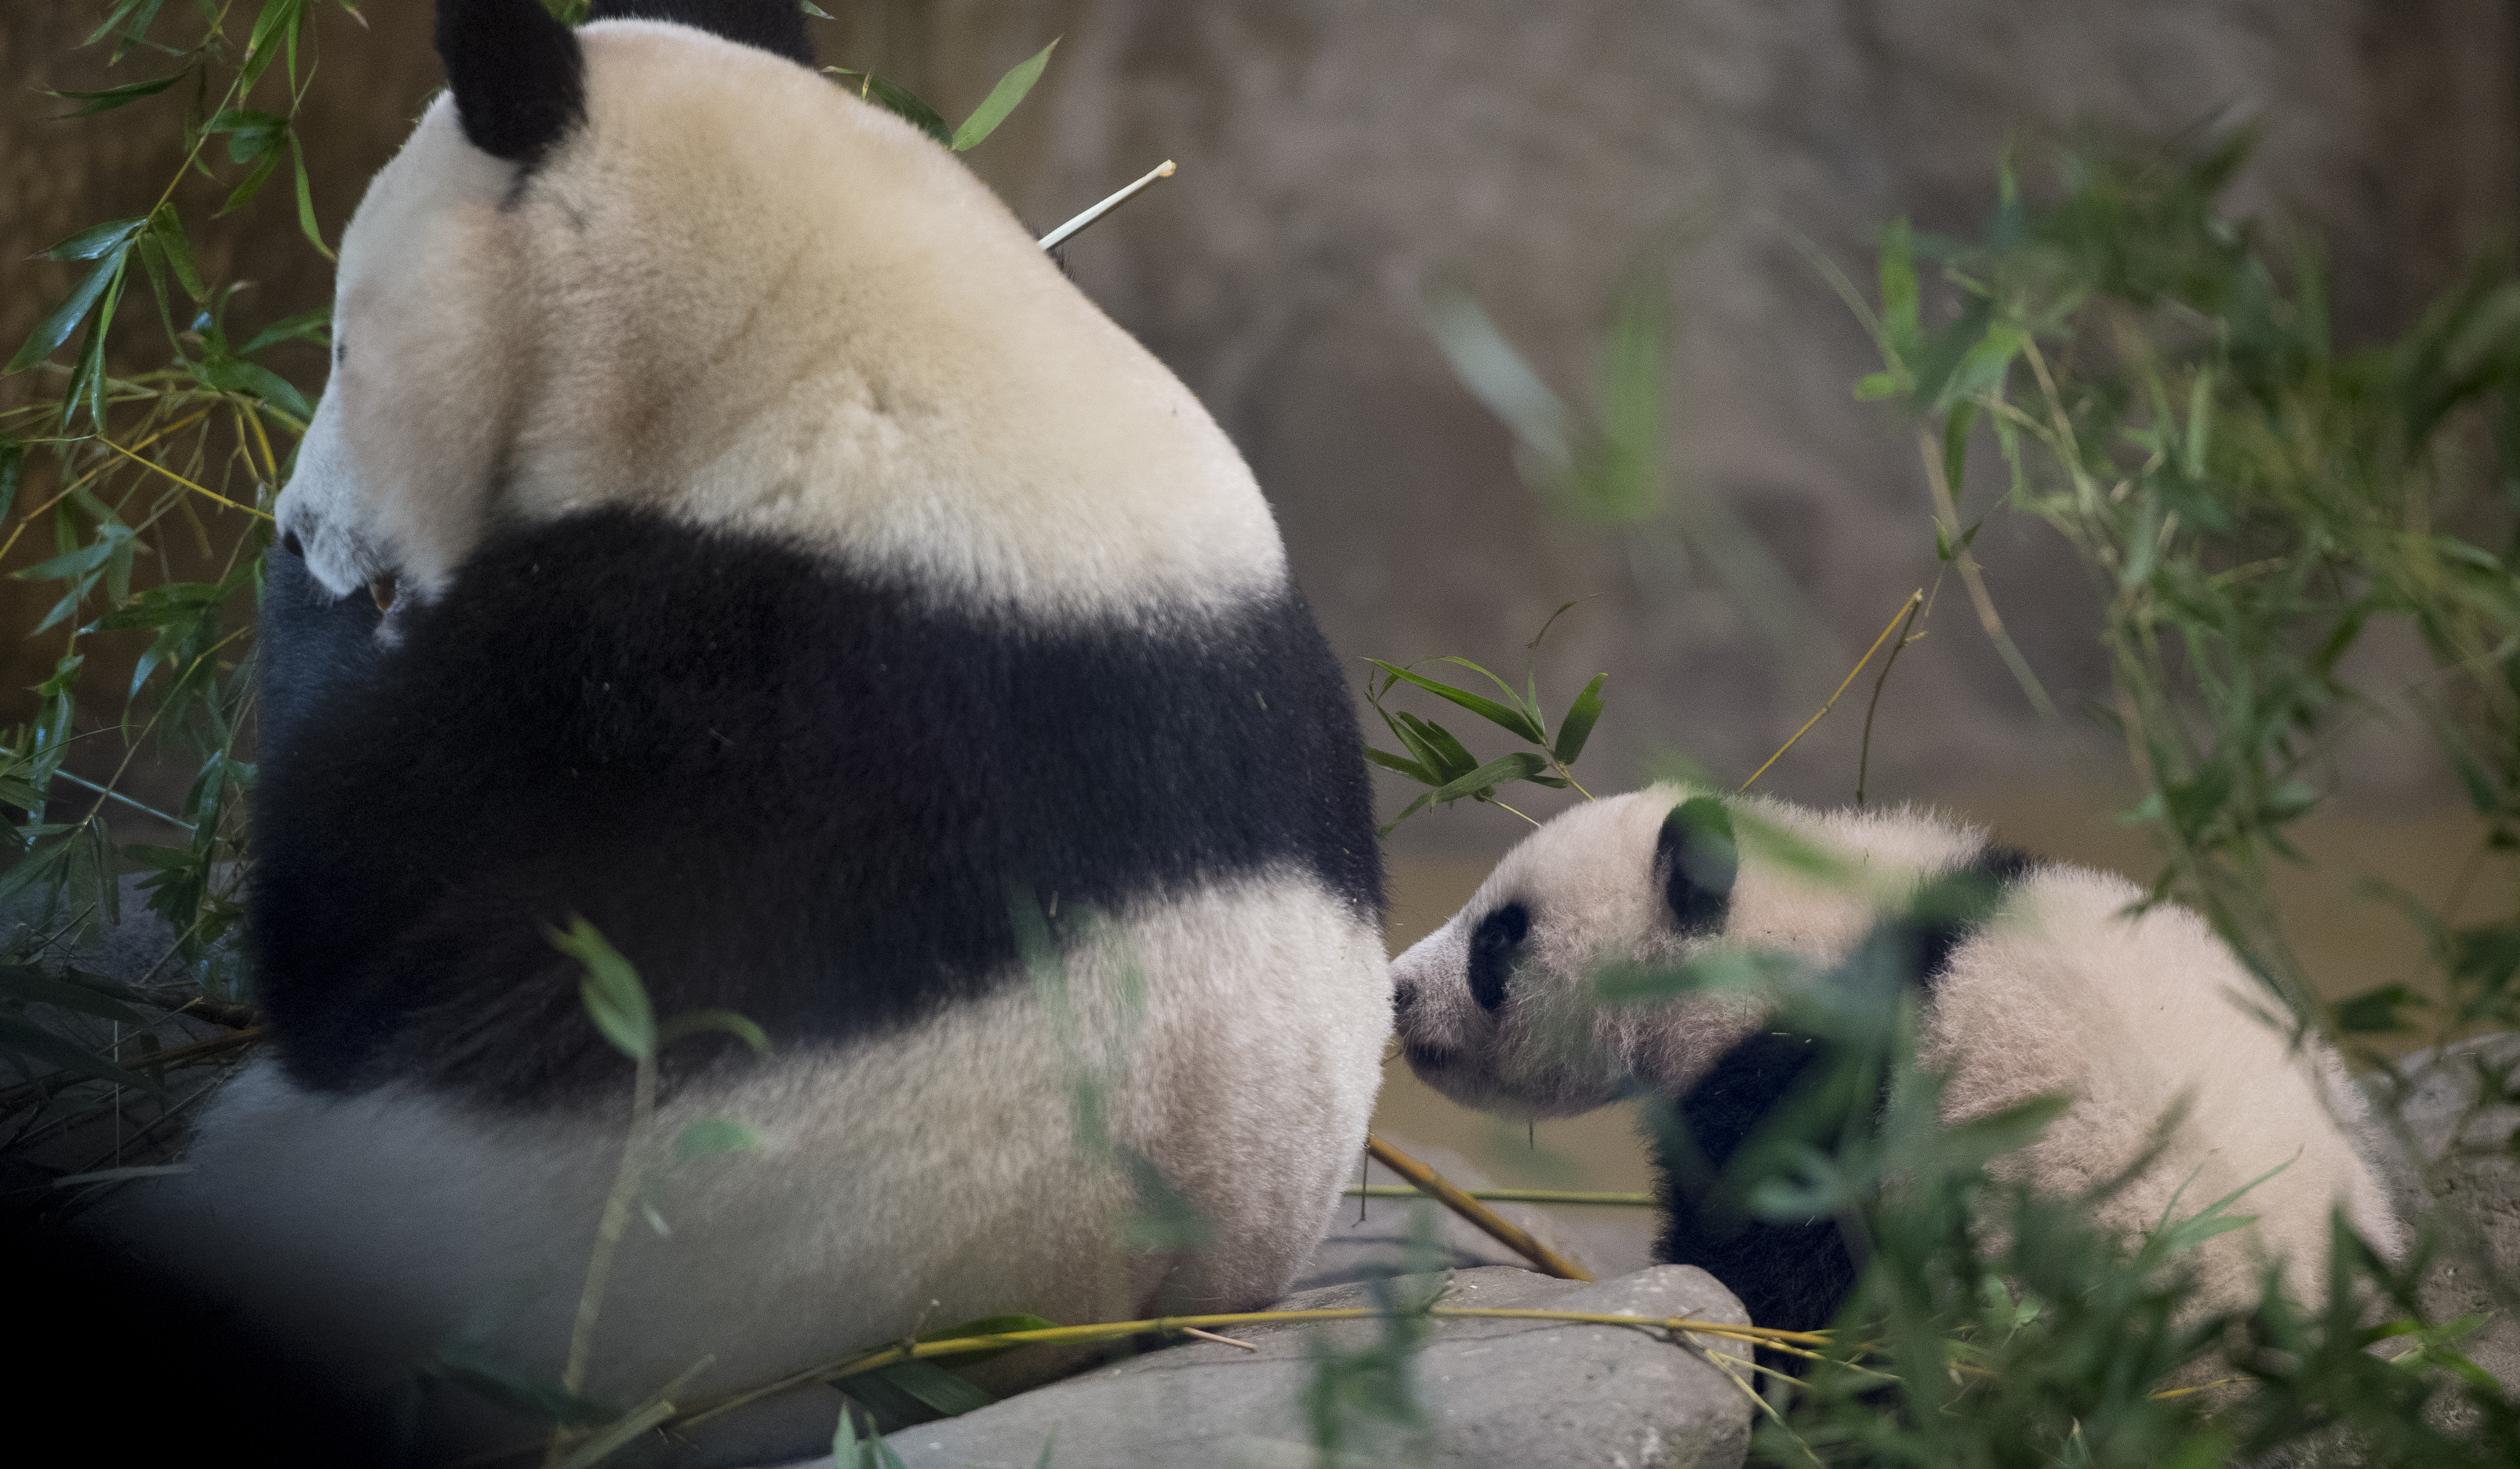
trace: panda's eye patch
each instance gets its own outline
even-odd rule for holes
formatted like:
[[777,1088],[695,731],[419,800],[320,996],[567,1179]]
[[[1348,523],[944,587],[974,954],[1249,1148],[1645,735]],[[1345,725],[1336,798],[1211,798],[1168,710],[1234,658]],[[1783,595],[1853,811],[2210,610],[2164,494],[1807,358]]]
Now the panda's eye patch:
[[1503,1004],[1511,976],[1513,955],[1528,934],[1530,924],[1528,910],[1516,901],[1487,914],[1470,936],[1467,980],[1473,999],[1486,1011],[1496,1012]]

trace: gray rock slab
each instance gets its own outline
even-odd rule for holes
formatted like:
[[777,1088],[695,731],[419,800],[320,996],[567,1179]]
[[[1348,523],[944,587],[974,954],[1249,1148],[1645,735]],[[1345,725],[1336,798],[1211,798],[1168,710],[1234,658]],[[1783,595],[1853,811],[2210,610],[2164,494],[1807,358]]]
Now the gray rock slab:
[[[2477,1233],[2472,1245],[2487,1255],[2504,1279],[2520,1278],[2520,1167],[2500,1146],[2520,1125],[2520,1109],[2508,1105],[2477,1108],[2477,1060],[2499,1066],[2520,1059],[2520,1033],[2497,1033],[2406,1057],[2395,1070],[2406,1085],[2400,1115],[2409,1137],[2431,1171],[2441,1201]],[[2476,1266],[2474,1252],[2452,1248],[2421,1283],[2420,1300],[2433,1320],[2446,1320],[2482,1312],[2493,1316],[2486,1328],[2462,1344],[2470,1357],[2504,1384],[2507,1394],[2520,1393],[2520,1321],[2495,1298]],[[2391,1180],[2403,1213],[2415,1214],[2424,1207],[2421,1181],[2401,1166]],[[2388,1087],[2385,1076],[2366,1079],[2365,1089],[2385,1107]]]
[[[1702,1349],[1732,1350],[1720,1340],[1690,1335],[1686,1345],[1641,1330],[1590,1324],[1451,1318],[1436,1320],[1414,1362],[1414,1382],[1428,1424],[1423,1436],[1386,1439],[1363,1462],[1466,1469],[1600,1466],[1604,1469],[1734,1469],[1747,1451],[1751,1401]],[[1355,1353],[1381,1340],[1382,1322],[1360,1321],[1241,1328],[1232,1333],[1257,1350],[1195,1341],[1106,1366],[959,1417],[896,1432],[888,1442],[912,1469],[1033,1469],[1048,1443],[1058,1469],[1328,1469],[1312,1447],[1305,1400],[1323,1352]],[[1695,1267],[1665,1264],[1594,1285],[1563,1281],[1502,1265],[1454,1272],[1443,1305],[1746,1320],[1731,1293]],[[1298,1294],[1278,1309],[1334,1308],[1372,1304],[1368,1286],[1351,1284]]]
[[[1522,1256],[1431,1200],[1344,1198],[1334,1206],[1316,1254],[1291,1286],[1294,1291],[1309,1291],[1419,1268],[1468,1269],[1489,1265],[1528,1266]],[[1599,1206],[1540,1206],[1501,1203],[1492,1206],[1498,1214],[1601,1279],[1629,1274],[1652,1264],[1651,1250],[1659,1217],[1654,1209]],[[1460,1154],[1385,1133],[1386,1140],[1466,1190],[1494,1187],[1493,1180]],[[1433,1261],[1412,1260],[1414,1214],[1431,1209],[1437,1253]],[[1396,1185],[1404,1179],[1372,1162],[1365,1181]]]

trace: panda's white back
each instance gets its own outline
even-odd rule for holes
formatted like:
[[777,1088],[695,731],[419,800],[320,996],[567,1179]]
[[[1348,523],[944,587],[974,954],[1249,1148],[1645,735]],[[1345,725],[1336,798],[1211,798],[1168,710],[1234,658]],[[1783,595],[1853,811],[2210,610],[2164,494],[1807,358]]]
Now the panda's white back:
[[[550,518],[596,504],[650,506],[689,522],[793,537],[867,570],[906,575],[954,602],[1005,600],[1037,615],[1225,604],[1276,584],[1285,562],[1267,504],[1230,441],[1176,378],[1066,281],[1010,211],[962,163],[898,117],[782,59],[680,25],[622,20],[583,27],[588,126],[559,145],[529,189],[465,140],[451,93],[433,103],[401,153],[379,174],[344,239],[337,319],[346,349],[307,442],[293,504],[360,498],[378,510],[376,555],[422,594],[441,586],[494,517]],[[310,566],[338,593],[371,579],[357,552],[309,544]]]
[[2331,1206],[2343,1209],[2355,1230],[2392,1257],[2404,1234],[2366,1153],[2383,1142],[2334,1052],[2313,1035],[2296,1046],[2266,995],[2197,914],[2169,904],[2138,910],[2142,893],[2125,879],[2074,867],[2038,868],[2013,890],[2000,916],[1955,951],[1938,981],[1921,1047],[1925,1060],[1948,1071],[1945,1115],[1953,1123],[1987,1115],[2041,1094],[2069,1095],[2075,1104],[2030,1146],[1999,1166],[2057,1193],[2100,1184],[2136,1162],[2174,1104],[2185,1114],[2155,1164],[2103,1206],[2101,1222],[2136,1237],[2247,1188],[2230,1213],[2257,1217],[2251,1227],[2207,1241],[2196,1254],[2204,1298],[2233,1305],[2255,1299],[2260,1266],[2279,1257],[2295,1299],[2317,1301],[2324,1290]]

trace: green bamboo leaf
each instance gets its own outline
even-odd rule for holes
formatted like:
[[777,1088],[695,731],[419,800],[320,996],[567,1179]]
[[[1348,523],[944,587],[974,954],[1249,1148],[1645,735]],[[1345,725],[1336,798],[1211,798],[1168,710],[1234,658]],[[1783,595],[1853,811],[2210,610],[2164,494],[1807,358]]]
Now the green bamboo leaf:
[[651,1003],[634,967],[583,916],[573,916],[567,932],[546,929],[546,937],[555,947],[580,961],[586,972],[580,994],[591,1019],[609,1042],[634,1060],[652,1060],[657,1048],[657,1030]]
[[45,89],[45,94],[65,100],[83,101],[88,105],[60,115],[64,119],[89,116],[112,111],[165,90],[192,73],[188,69],[162,78],[129,83],[98,91],[73,91]]
[[268,369],[257,364],[226,356],[212,355],[195,364],[193,376],[204,386],[216,390],[248,393],[282,409],[302,424],[311,420],[312,409],[297,389]]
[[266,111],[248,109],[226,109],[215,115],[204,126],[204,131],[211,135],[228,134],[227,150],[231,162],[245,164],[261,161],[277,151],[289,129],[288,118]]
[[1515,752],[1480,767],[1431,792],[1431,800],[1446,803],[1485,792],[1496,786],[1526,778],[1547,769],[1545,758],[1531,752]]
[[1479,762],[1457,738],[1441,725],[1402,711],[1396,716],[1406,728],[1421,742],[1428,753],[1426,764],[1447,782],[1476,767]]
[[1473,298],[1458,289],[1432,292],[1425,302],[1425,324],[1462,384],[1512,432],[1522,454],[1528,457],[1531,479],[1557,482],[1574,468],[1580,433],[1575,414],[1526,362]]
[[1529,701],[1499,675],[1470,660],[1457,656],[1446,656],[1439,661],[1466,667],[1486,677],[1505,695],[1510,706],[1528,721],[1523,735],[1544,747],[1547,743],[1546,731],[1542,724],[1543,715],[1536,703],[1536,685],[1534,699]]
[[[1938,392],[1931,406],[1939,410],[1982,393],[2000,393],[2012,361],[2028,339],[2017,328],[1999,320],[1988,325],[1982,337],[1965,351]],[[1952,487],[1956,495],[1959,486],[1955,482]]]
[[235,355],[242,357],[249,357],[284,341],[301,341],[329,348],[332,308],[326,305],[295,313],[266,326],[256,333]]
[[532,1376],[510,1361],[477,1345],[466,1343],[441,1346],[419,1369],[424,1376],[457,1383],[492,1403],[532,1421],[592,1427],[615,1420],[620,1415],[607,1403],[564,1392]]
[[1404,721],[1404,716],[1383,709],[1377,702],[1372,705],[1387,726],[1418,764],[1435,777],[1429,784],[1440,784],[1442,767],[1440,758],[1418,731],[1411,727],[1415,720]]
[[1402,823],[1420,809],[1428,805],[1432,799],[1432,792],[1418,795],[1391,823],[1378,825],[1377,836],[1386,837]]
[[1912,267],[1913,250],[1912,230],[1907,218],[1896,218],[1883,228],[1879,252],[1878,279],[1882,305],[1880,318],[1885,353],[1895,366],[1912,360],[1921,340],[1918,284]]
[[1597,675],[1577,697],[1559,723],[1557,739],[1552,753],[1559,765],[1572,765],[1579,757],[1604,707],[1599,695],[1607,676],[1605,672]]
[[767,1034],[750,1019],[731,1010],[713,1008],[682,1013],[666,1023],[659,1030],[659,1048],[693,1034],[713,1031],[729,1033],[743,1041],[757,1054],[767,1054],[771,1048]]
[[1525,645],[1526,651],[1536,652],[1542,642],[1556,620],[1569,611],[1580,605],[1582,598],[1561,605],[1546,620],[1534,638]]
[[2190,1249],[2210,1239],[2256,1222],[2255,1215],[2228,1215],[2225,1211],[2248,1193],[2290,1167],[2289,1159],[2211,1204],[2194,1216],[2153,1235],[2146,1243],[2145,1254],[2175,1255]]
[[115,1065],[71,1042],[16,1016],[0,1013],[0,1050],[11,1051],[22,1057],[72,1075],[161,1095],[161,1090],[145,1077]]
[[137,40],[143,35],[165,0],[118,0],[116,6],[99,25],[80,43],[81,47],[90,46],[120,28],[126,39]]
[[1521,711],[1416,673],[1399,666],[1374,659],[1368,660],[1401,680],[1461,706],[1535,744],[1546,744],[1545,738],[1539,730],[1535,719]]
[[266,0],[249,35],[245,61],[240,72],[239,96],[248,92],[279,52],[283,40],[293,54],[296,30],[302,20],[304,0]]
[[320,255],[329,260],[336,258],[335,253],[323,241],[314,213],[310,185],[298,137],[292,128],[287,135],[294,172],[297,218],[302,233]]
[[[64,302],[40,322],[7,365],[5,372],[22,371],[45,359],[60,345],[117,282],[125,266],[131,238],[137,231],[137,221],[125,221],[132,227],[101,252],[104,256]],[[64,249],[85,237],[74,237],[73,242],[66,242]],[[84,255],[65,258],[88,258]]]
[[79,232],[44,252],[44,258],[67,261],[98,258],[118,252],[146,226],[146,219],[132,218],[105,222]]
[[22,483],[24,459],[24,446],[5,432],[0,432],[0,521],[5,521],[13,508]]
[[99,528],[99,538],[68,552],[13,573],[13,578],[23,580],[55,580],[77,576],[102,568],[112,555],[117,540],[128,539],[133,532],[118,524],[111,523]]
[[66,431],[82,406],[100,433],[104,422],[104,394],[108,375],[104,360],[104,347],[124,288],[130,259],[128,248],[112,259],[113,269],[95,313],[90,320],[64,394],[61,422]]
[[1365,753],[1369,761],[1426,785],[1433,786],[1441,783],[1420,762],[1395,756],[1372,747],[1367,747]]
[[1059,40],[1056,38],[1037,53],[1006,72],[979,106],[952,134],[948,144],[956,153],[968,151],[988,137],[1024,98],[1036,83]]
[[0,998],[17,1003],[43,1003],[108,1020],[134,1025],[147,1025],[146,1018],[115,998],[69,978],[48,975],[30,965],[0,966]]
[[673,1143],[673,1153],[678,1161],[712,1155],[756,1151],[762,1146],[762,1140],[756,1131],[741,1122],[723,1118],[708,1118],[696,1121],[682,1129]]
[[894,1422],[913,1421],[933,1415],[956,1416],[987,1406],[997,1400],[966,1379],[925,1359],[912,1359],[850,1375],[834,1386],[875,1411],[879,1418]]
[[856,89],[860,97],[899,115],[949,148],[953,145],[953,131],[933,109],[901,84],[872,72],[840,68],[827,68],[826,71],[847,78],[856,78]]
[[283,155],[280,150],[276,149],[264,155],[233,190],[215,212],[213,217],[223,217],[241,208],[256,195],[275,169]]
[[1943,438],[1943,456],[1945,482],[1956,504],[1963,491],[1967,444],[1978,413],[1977,404],[1962,400],[1953,406],[1946,421]]
[[2214,423],[2215,401],[2215,374],[2210,365],[2199,370],[2191,387],[2182,469],[2190,482],[2202,481],[2208,464]]

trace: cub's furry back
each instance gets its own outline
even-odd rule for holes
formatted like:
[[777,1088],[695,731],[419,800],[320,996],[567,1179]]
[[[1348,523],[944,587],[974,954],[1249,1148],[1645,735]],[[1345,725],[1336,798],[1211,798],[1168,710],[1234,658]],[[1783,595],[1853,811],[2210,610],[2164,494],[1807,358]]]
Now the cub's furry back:
[[1945,1075],[1944,1111],[1951,1122],[1986,1117],[2044,1094],[2070,1102],[2038,1139],[1993,1166],[2050,1194],[2076,1195],[2135,1168],[2174,1105],[2188,1109],[2146,1169],[2098,1207],[2099,1223],[2131,1237],[2244,1188],[2250,1223],[2198,1250],[2200,1298],[2227,1307],[2255,1301],[2262,1267],[2277,1261],[2296,1298],[2320,1298],[2335,1209],[2386,1255],[2404,1239],[2368,1154],[2381,1140],[2334,1053],[2314,1037],[2299,1044],[2242,1005],[2252,981],[2197,915],[2169,905],[2138,910],[2141,893],[2123,879],[1990,848],[1983,832],[1912,809],[1814,811],[1760,798],[1709,798],[1670,784],[1568,809],[1510,850],[1460,914],[1394,962],[1399,1036],[1418,1075],[1458,1101],[1517,1117],[1573,1115],[1642,1090],[1660,1098],[1677,1125],[1658,1140],[1667,1171],[1662,1258],[1704,1266],[1733,1289],[1761,1324],[1810,1330],[1830,1323],[1860,1264],[1831,1218],[1767,1223],[1712,1207],[1705,1188],[1819,1058],[1810,1038],[1777,1032],[1769,1002],[1752,992],[1701,990],[1659,1005],[1605,1003],[1596,983],[1612,965],[1675,965],[1730,952],[1768,951],[1830,972],[1868,941],[1904,956],[1920,1001],[1919,1060]]
[[[711,1354],[691,1395],[732,1391],[928,1325],[1015,1310],[1071,1322],[1272,1300],[1308,1255],[1363,1136],[1390,1021],[1371,802],[1345,686],[1289,574],[1267,504],[1232,445],[1183,386],[1081,296],[955,157],[815,71],[791,0],[622,0],[573,33],[529,0],[444,0],[437,29],[451,83],[365,197],[340,249],[335,369],[276,515],[252,901],[257,985],[275,1045],[204,1117],[187,1174],[130,1195],[112,1223],[167,1269],[224,1282],[255,1330],[316,1348],[345,1390],[391,1398],[437,1353],[485,1350],[555,1378],[627,1119],[631,1066],[593,1026],[550,930],[586,917],[639,969],[659,1016],[731,1009],[770,1033],[768,1057],[705,1038],[669,1049],[658,1127],[730,1116],[757,1132],[760,1148],[653,1174],[603,1302],[585,1392],[627,1404]],[[829,1440],[832,1402],[815,1396],[726,1421],[701,1457],[798,1451]],[[1196,1217],[1197,1246],[1133,1246],[1132,1215],[1157,1201]],[[450,1406],[428,1432],[456,1447],[515,1430]],[[1058,1364],[1019,1354],[981,1370],[1015,1383]],[[1038,914],[1051,948],[1028,950],[1017,918]]]

